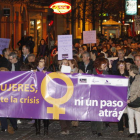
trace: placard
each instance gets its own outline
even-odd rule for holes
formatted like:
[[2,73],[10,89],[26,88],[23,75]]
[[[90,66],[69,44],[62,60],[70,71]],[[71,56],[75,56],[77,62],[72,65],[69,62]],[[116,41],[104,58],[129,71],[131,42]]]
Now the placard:
[[73,59],[72,46],[72,35],[58,35],[58,60],[69,59]]
[[137,0],[125,0],[125,11],[126,15],[137,15]]
[[2,54],[2,50],[5,48],[9,48],[10,39],[4,38],[0,38],[0,54]]
[[85,44],[96,43],[96,31],[94,30],[90,31],[83,31],[83,43]]

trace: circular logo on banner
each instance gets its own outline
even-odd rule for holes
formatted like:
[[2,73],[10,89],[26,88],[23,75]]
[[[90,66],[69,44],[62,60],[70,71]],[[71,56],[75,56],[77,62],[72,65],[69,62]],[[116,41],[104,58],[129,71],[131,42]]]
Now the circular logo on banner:
[[56,2],[52,4],[48,7],[51,8],[54,10],[54,13],[59,14],[65,14],[71,11],[71,4],[67,2]]
[[[58,106],[65,103],[72,97],[74,89],[74,87],[73,83],[70,78],[66,75],[62,73],[59,73],[53,72],[51,73],[50,73],[47,75],[45,77],[42,81],[41,86],[41,93],[43,97],[45,100],[46,101],[51,104],[55,105],[59,105]],[[57,98],[53,98],[49,95],[48,91],[49,93],[48,89],[49,90],[47,86],[48,86],[48,83],[52,80],[56,78],[63,80],[66,84],[67,85],[67,89],[66,93],[63,97],[59,98],[55,99]]]

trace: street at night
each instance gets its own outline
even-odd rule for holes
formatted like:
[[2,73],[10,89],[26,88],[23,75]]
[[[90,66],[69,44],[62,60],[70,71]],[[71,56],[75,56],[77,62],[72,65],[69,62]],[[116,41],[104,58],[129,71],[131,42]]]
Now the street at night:
[[43,126],[42,124],[41,130],[41,134],[37,136],[36,137],[35,131],[35,127],[31,127],[33,126],[26,123],[30,122],[26,120],[22,120],[22,124],[20,124],[18,125],[18,129],[14,134],[10,134],[7,132],[1,132],[0,135],[0,140],[97,140],[131,140],[137,140],[137,135],[133,138],[128,138],[129,133],[127,129],[125,127],[124,132],[118,132],[117,125],[117,123],[110,123],[110,127],[108,127],[106,128],[104,124],[103,133],[103,137],[98,137],[97,135],[93,135],[91,131],[91,122],[80,122],[78,127],[71,127],[70,130],[70,134],[68,135],[61,135],[60,132],[60,126],[59,121],[52,121],[49,127],[49,134],[46,136],[44,136],[44,133]]
[[0,0],[0,140],[97,140],[140,140],[140,0],[61,0]]

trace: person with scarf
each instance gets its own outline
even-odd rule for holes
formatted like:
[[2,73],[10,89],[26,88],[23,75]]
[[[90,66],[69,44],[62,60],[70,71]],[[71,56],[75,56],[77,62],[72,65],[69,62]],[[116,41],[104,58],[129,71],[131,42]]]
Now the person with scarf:
[[[93,74],[95,75],[102,74],[108,74],[108,72],[106,71],[108,63],[107,59],[105,58],[97,58],[94,62]],[[103,126],[103,122],[101,121],[92,121],[91,124],[91,128],[93,135],[97,134],[99,138],[100,137],[103,136],[102,133]]]

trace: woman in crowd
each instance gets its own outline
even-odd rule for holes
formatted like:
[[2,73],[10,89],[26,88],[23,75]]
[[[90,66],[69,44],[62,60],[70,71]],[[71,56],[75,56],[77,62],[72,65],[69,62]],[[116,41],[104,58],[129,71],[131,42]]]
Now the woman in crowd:
[[81,62],[82,60],[82,55],[85,51],[85,49],[82,45],[82,47],[79,47],[79,56]]
[[120,50],[121,48],[121,47],[118,43],[116,46],[116,51]]
[[[136,100],[136,98],[137,100],[139,96],[140,98],[140,75],[138,75],[139,71],[137,66],[133,64],[130,66],[129,75],[130,75],[129,82],[129,86],[128,99],[127,101],[128,105],[127,109],[128,111],[129,125],[129,129],[130,135],[127,137],[134,137],[135,135],[135,128],[134,119],[135,119],[137,130],[137,137],[140,138],[140,101],[139,99],[138,106],[136,107],[133,105],[132,105]],[[130,106],[132,107],[129,107]]]
[[[41,57],[36,60],[37,67],[37,71],[43,72],[45,70],[46,72],[45,62],[45,58],[43,57]],[[36,135],[40,135],[40,127],[41,123],[40,125],[41,120],[40,119],[36,119],[35,122],[36,131]],[[44,135],[47,135],[48,133],[49,120],[45,119],[43,120],[44,124]]]
[[129,73],[130,67],[131,65],[135,63],[134,62],[133,59],[129,58],[128,58],[126,59],[125,60],[126,65],[126,69]]
[[[78,66],[77,63],[75,59],[71,59],[73,60],[69,60],[69,65],[71,68],[71,74],[76,73],[83,73],[83,71],[79,69],[78,70]],[[73,127],[77,127],[79,122],[77,121],[72,121],[72,125]]]
[[83,44],[81,47],[83,48],[85,52],[88,51],[88,48],[86,44]]
[[107,51],[107,47],[105,46],[103,46],[102,49],[101,53],[103,53],[106,59],[108,56]]
[[[130,76],[129,75],[128,71],[126,69],[126,65],[125,61],[118,61],[117,66],[118,69],[117,74],[118,75],[126,77]],[[124,129],[123,125],[124,127],[123,122],[124,118],[125,120],[125,127],[128,128],[128,116],[126,112],[125,110],[125,112],[118,123],[118,130],[119,132],[123,132],[124,130]]]
[[129,75],[128,71],[126,69],[126,65],[125,61],[118,61],[117,66],[117,73],[115,74],[122,76],[128,77]]
[[[93,74],[95,75],[100,74],[108,74],[108,72],[106,71],[108,63],[107,59],[103,58],[97,58],[94,62]],[[91,128],[93,135],[97,134],[99,138],[101,136],[102,136],[103,122],[102,121],[98,122],[100,121],[95,121],[91,122]]]
[[98,55],[98,51],[96,50],[92,50],[90,53],[90,57],[93,61],[93,63],[96,59]]
[[47,45],[45,44],[45,40],[43,39],[41,39],[40,44],[38,48],[37,55],[39,57],[44,57],[49,55],[49,51]]
[[[61,132],[62,135],[66,135],[69,134],[69,130],[71,125],[71,121],[67,120],[60,120]],[[69,66],[69,61],[67,59],[63,59],[61,62],[60,67],[60,73],[61,71],[62,65]]]
[[58,59],[58,55],[55,55],[53,59],[53,62],[49,67],[48,71],[53,72],[59,71],[59,66],[61,61],[59,60]]
[[36,63],[37,67],[37,71],[41,71],[41,73],[44,69],[45,68],[46,68],[45,58],[43,57],[39,57],[38,59],[37,57]]
[[71,59],[73,60],[69,60],[69,66],[71,67],[71,71],[72,75],[74,73],[83,73],[83,71],[79,69],[78,70],[78,65],[75,59]]

